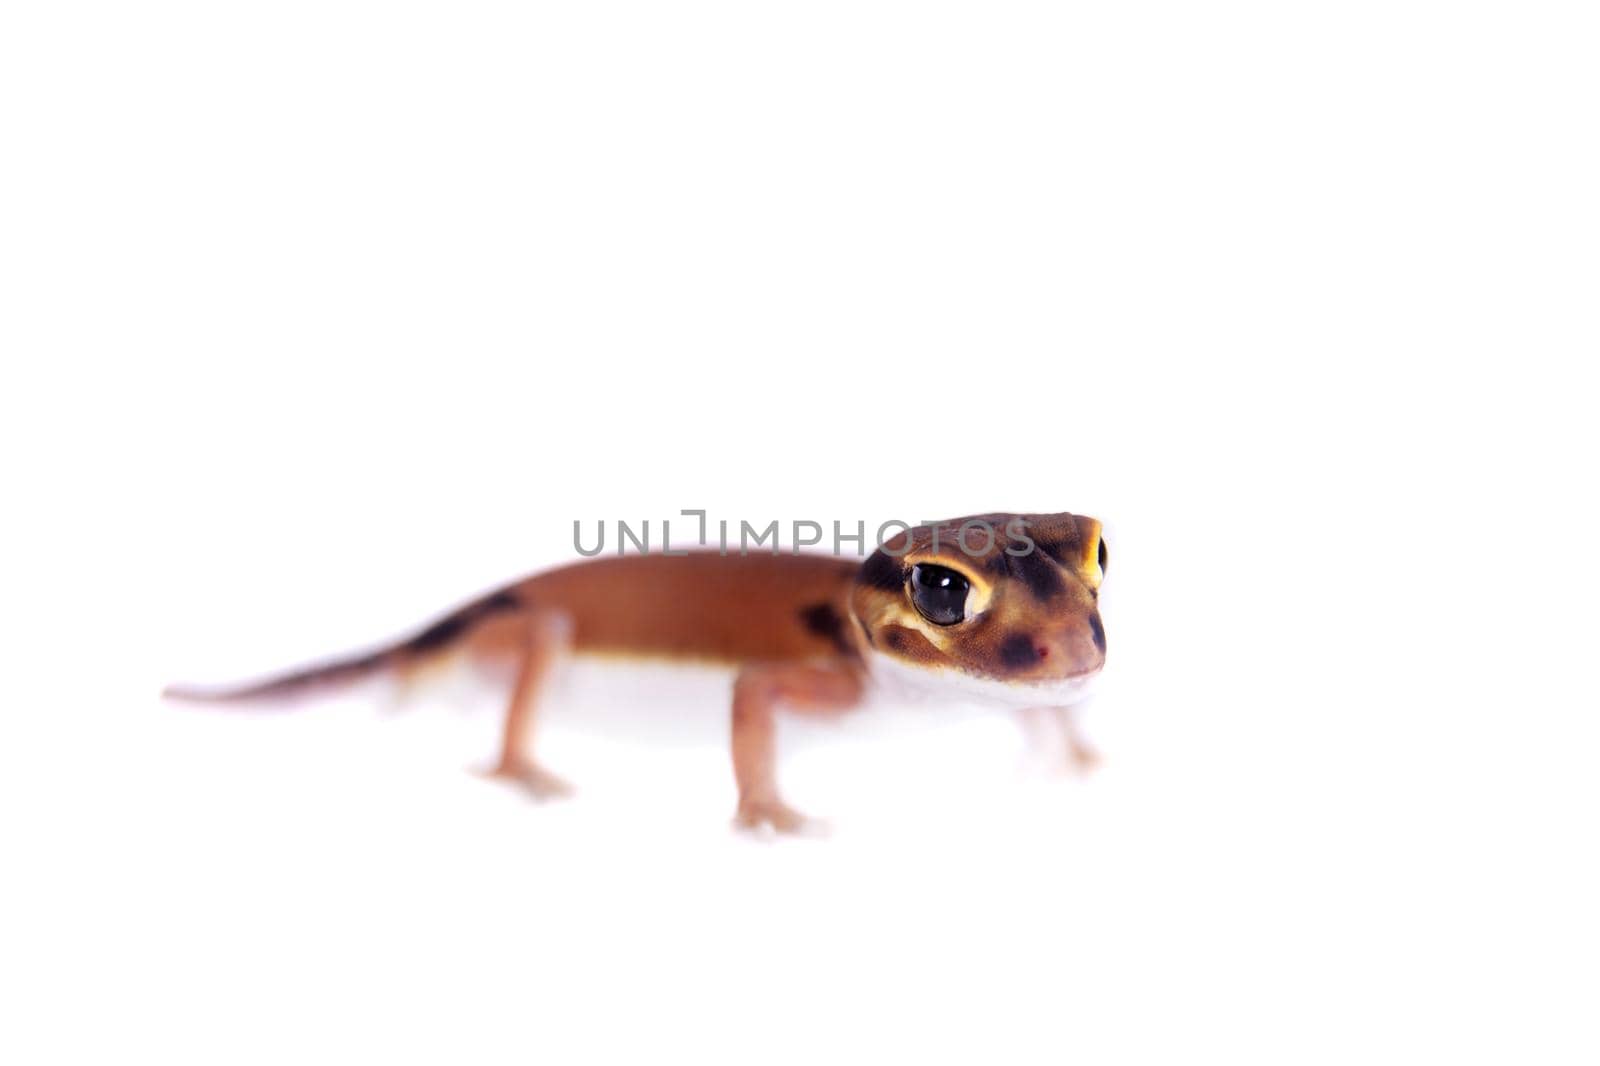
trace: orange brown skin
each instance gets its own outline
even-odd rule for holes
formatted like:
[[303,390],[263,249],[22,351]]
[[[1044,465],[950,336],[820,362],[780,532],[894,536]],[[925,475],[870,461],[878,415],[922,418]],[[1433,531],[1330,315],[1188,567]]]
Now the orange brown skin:
[[[790,832],[802,830],[808,821],[782,801],[776,781],[775,716],[779,710],[817,715],[845,711],[860,703],[870,676],[885,666],[911,673],[936,688],[972,686],[1024,707],[1036,696],[1048,708],[1059,691],[1099,671],[1104,662],[1104,634],[1097,607],[1106,556],[1098,520],[1074,515],[1000,513],[925,524],[889,540],[863,562],[823,555],[686,553],[598,558],[535,575],[464,606],[398,645],[241,688],[219,691],[169,688],[171,698],[226,701],[282,697],[386,669],[404,670],[448,652],[515,670],[500,755],[489,775],[519,784],[539,798],[566,794],[568,786],[538,763],[532,751],[540,690],[554,664],[571,652],[695,661],[734,666],[731,742],[740,826]],[[970,582],[962,620],[938,625],[919,612],[909,582],[917,565],[954,570]],[[1088,762],[1092,756],[1063,709],[1055,711],[1075,761]]]

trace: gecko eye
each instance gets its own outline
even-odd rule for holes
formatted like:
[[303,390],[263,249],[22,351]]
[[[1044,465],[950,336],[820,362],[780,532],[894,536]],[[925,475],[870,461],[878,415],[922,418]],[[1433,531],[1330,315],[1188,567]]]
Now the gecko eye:
[[936,565],[920,564],[913,567],[911,577],[912,601],[919,613],[930,622],[942,626],[955,625],[966,618],[966,602],[970,586],[970,581],[956,570]]
[[1107,547],[1103,538],[1098,541],[1097,558],[1098,566],[1103,578],[1106,571],[1107,559]]

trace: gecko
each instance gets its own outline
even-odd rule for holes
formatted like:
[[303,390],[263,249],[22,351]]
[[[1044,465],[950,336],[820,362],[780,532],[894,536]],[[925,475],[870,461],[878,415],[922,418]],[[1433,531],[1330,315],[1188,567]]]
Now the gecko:
[[540,800],[568,795],[572,788],[537,759],[534,742],[542,690],[557,663],[570,654],[596,654],[719,664],[732,668],[731,748],[737,827],[796,834],[814,823],[784,801],[777,782],[777,714],[830,715],[860,707],[874,689],[895,686],[1049,715],[1065,735],[1069,757],[1086,766],[1096,758],[1071,717],[1105,663],[1106,639],[1098,602],[1108,558],[1100,520],[1073,514],[989,513],[905,527],[863,559],[808,553],[695,551],[590,558],[530,576],[473,600],[396,643],[261,681],[222,688],[171,686],[162,694],[176,700],[226,702],[280,699],[453,655],[507,671],[513,679],[492,777],[518,786]]

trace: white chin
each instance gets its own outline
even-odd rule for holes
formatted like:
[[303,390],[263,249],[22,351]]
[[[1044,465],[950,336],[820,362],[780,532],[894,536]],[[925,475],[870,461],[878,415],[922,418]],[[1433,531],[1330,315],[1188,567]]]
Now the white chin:
[[955,669],[917,667],[875,651],[868,660],[871,676],[883,693],[891,698],[934,699],[953,702],[971,702],[995,704],[1013,707],[1066,706],[1086,699],[1099,672],[1068,679],[1033,683],[1009,682],[975,676]]

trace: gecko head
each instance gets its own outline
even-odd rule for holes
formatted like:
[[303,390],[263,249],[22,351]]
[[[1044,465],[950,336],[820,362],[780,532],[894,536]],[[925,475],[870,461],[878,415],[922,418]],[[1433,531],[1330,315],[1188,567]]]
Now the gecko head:
[[874,670],[906,677],[919,686],[1022,705],[1068,704],[1083,696],[1087,683],[1105,664],[1105,636],[1097,605],[1108,556],[1098,519],[1070,514],[1000,514],[963,517],[915,527],[890,539],[864,561],[851,594],[851,608],[866,637]]

